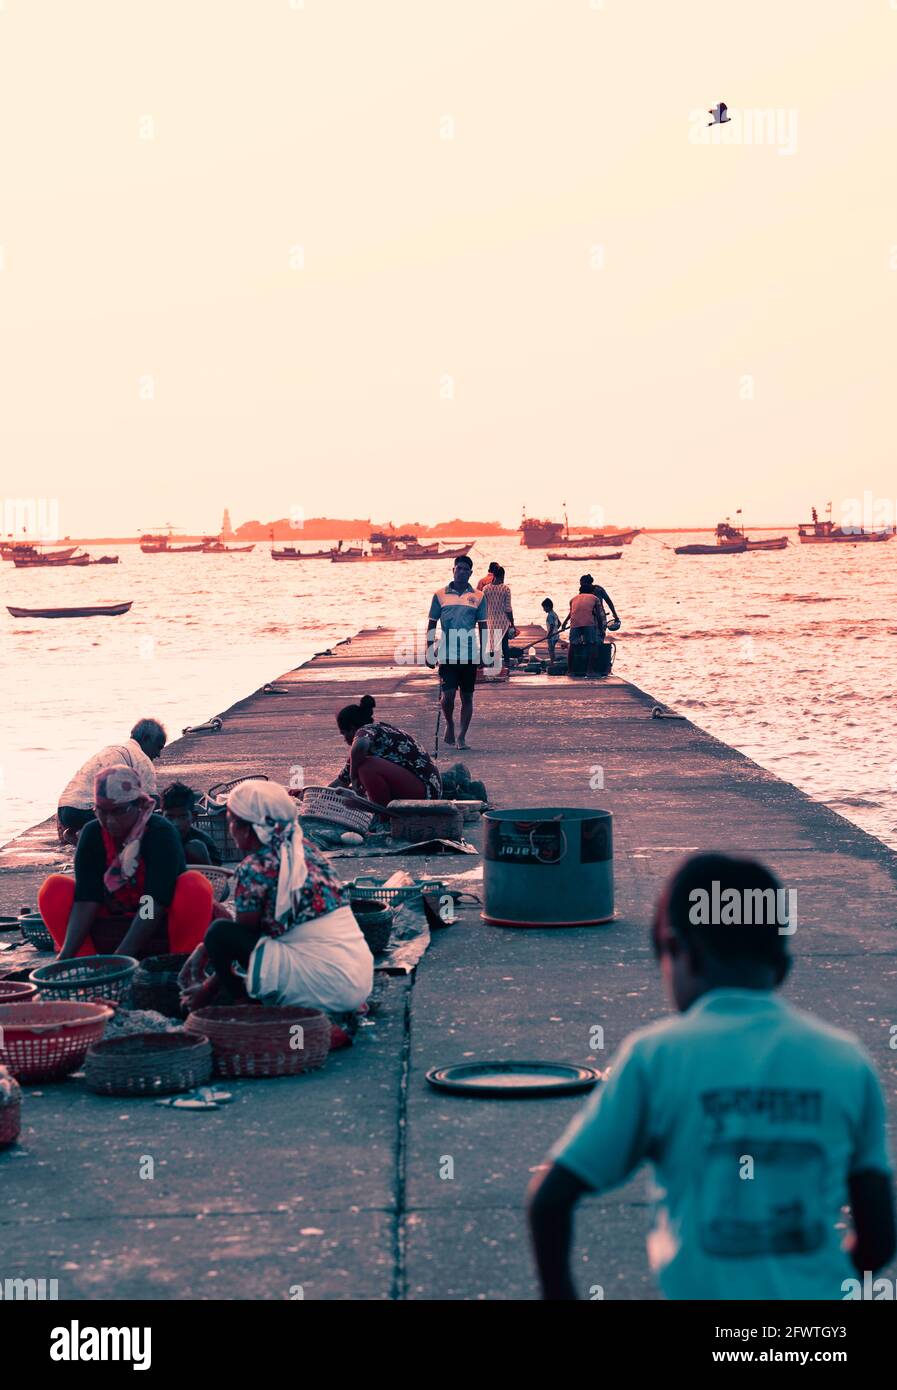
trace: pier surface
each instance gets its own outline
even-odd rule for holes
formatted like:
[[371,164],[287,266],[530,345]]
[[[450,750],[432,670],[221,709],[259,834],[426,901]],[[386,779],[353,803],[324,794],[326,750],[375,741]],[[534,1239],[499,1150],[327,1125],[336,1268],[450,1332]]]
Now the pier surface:
[[[505,929],[483,924],[477,907],[461,907],[457,923],[436,935],[413,977],[379,977],[375,1023],[320,1071],[303,1078],[226,1084],[234,1103],[214,1112],[173,1111],[145,1101],[98,1098],[77,1081],[25,1087],[21,1144],[0,1155],[0,1277],[58,1278],[60,1298],[531,1299],[536,1295],[523,1214],[525,1184],[582,1100],[474,1101],[434,1093],[424,1079],[428,1067],[474,1058],[540,1058],[605,1064],[627,1032],[669,1012],[646,936],[660,882],[684,855],[699,848],[752,853],[764,858],[798,895],[798,927],[789,944],[796,961],[785,992],[795,1004],[859,1035],[873,1056],[888,1100],[893,1151],[897,1118],[897,1052],[890,1045],[897,1003],[897,856],[873,838],[685,720],[652,719],[653,698],[615,676],[597,683],[519,674],[508,683],[478,688],[469,752],[441,749],[442,768],[460,758],[485,782],[492,806],[598,806],[613,812],[617,917],[601,928]],[[333,719],[336,709],[370,691],[377,700],[377,717],[408,729],[432,749],[438,697],[432,673],[394,664],[395,634],[381,629],[360,634],[223,712],[220,733],[185,736],[165,749],[159,784],[182,778],[198,789],[257,772],[288,783],[299,767],[307,785],[332,780],[346,755]],[[644,1176],[583,1205],[577,1222],[575,1272],[582,1294],[600,1284],[606,1299],[656,1297],[643,1246],[649,1217]],[[34,903],[39,882],[61,859],[49,822],[0,850],[0,913]],[[334,860],[344,878],[403,867],[446,877],[479,869],[480,857]],[[604,1051],[589,1051],[594,1026],[604,1028]],[[466,826],[467,838],[480,845],[480,826]]]

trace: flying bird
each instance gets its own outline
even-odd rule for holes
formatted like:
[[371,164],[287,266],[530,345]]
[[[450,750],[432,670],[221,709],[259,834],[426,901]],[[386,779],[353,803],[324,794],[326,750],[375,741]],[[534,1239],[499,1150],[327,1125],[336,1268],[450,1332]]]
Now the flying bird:
[[727,113],[727,105],[723,102],[719,102],[717,106],[708,109],[708,113],[714,118],[708,125],[720,124],[725,123],[731,120]]

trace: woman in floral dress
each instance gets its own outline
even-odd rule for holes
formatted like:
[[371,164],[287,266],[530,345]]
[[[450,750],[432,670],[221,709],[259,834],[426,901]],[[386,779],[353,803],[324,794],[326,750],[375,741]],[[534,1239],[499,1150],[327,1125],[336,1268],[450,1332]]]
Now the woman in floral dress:
[[442,790],[439,771],[427,752],[413,736],[391,725],[373,720],[375,699],[366,694],[357,705],[349,705],[338,711],[337,721],[340,732],[351,749],[343,770],[331,785],[349,788],[373,803],[383,807],[395,799],[440,799]]
[[297,817],[297,804],[284,788],[273,782],[250,779],[233,788],[227,799],[229,833],[244,856],[236,871],[233,903],[236,920],[213,921],[203,941],[185,965],[180,978],[183,1000],[194,1009],[216,998],[233,1001],[247,996],[262,1003],[318,1008],[333,1016],[360,1009],[374,985],[372,955],[348,903],[345,889],[324,854],[306,844]]

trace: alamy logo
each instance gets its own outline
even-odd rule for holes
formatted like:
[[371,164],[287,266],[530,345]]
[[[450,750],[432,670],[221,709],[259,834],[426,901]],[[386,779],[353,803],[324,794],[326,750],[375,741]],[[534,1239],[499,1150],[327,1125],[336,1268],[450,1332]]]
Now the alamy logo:
[[[58,1300],[58,1279],[10,1278],[4,1278],[0,1284],[0,1298],[7,1300],[32,1300],[37,1301]],[[0,1029],[0,1044],[2,1044],[2,1029]]]
[[689,894],[689,922],[696,926],[726,926],[777,925],[779,935],[792,935],[796,929],[797,918],[796,889],[723,889],[718,881],[712,881],[710,893],[705,889],[692,889]]
[[151,1328],[116,1328],[81,1326],[77,1320],[72,1320],[68,1327],[60,1326],[53,1328],[51,1333],[50,1358],[55,1361],[131,1361],[135,1370],[148,1370],[151,1366]]

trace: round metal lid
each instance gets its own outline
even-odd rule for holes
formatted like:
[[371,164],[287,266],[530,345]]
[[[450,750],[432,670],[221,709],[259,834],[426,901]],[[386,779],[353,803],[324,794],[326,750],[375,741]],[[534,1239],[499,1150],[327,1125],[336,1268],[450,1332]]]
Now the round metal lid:
[[430,1069],[426,1074],[427,1081],[435,1088],[457,1094],[485,1098],[515,1099],[577,1093],[590,1089],[601,1079],[601,1072],[594,1067],[552,1062],[515,1060],[472,1062]]

